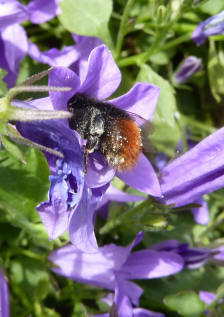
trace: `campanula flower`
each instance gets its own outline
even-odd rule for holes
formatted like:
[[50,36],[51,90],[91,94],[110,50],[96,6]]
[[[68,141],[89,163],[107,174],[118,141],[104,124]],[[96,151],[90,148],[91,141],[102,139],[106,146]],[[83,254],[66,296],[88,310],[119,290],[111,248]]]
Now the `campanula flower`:
[[9,291],[7,282],[1,269],[0,267],[0,317],[9,317],[10,315],[10,310],[9,295]]
[[20,1],[14,0],[0,0],[0,67],[7,71],[7,74],[4,79],[9,88],[15,85],[18,73],[20,63],[28,52],[30,44],[25,29],[20,24],[27,20],[31,20],[32,23],[37,23],[39,24],[51,19],[58,13],[59,9],[57,0],[44,1],[42,0],[32,0],[26,8]]
[[[108,187],[112,178],[116,175],[128,184],[145,193],[159,197],[161,194],[158,178],[152,166],[147,158],[141,153],[139,160],[133,170],[123,173],[117,173],[115,169],[107,164],[103,156],[100,153],[96,152],[89,155],[88,164],[88,170],[87,174],[82,176],[86,195],[80,200],[81,204],[78,204],[83,212],[74,212],[69,224],[69,232],[72,243],[77,245],[82,249],[92,251],[97,247],[94,232],[93,222],[94,210]],[[91,51],[87,60],[84,53],[84,62],[80,62],[76,65],[77,73],[65,67],[55,67],[51,72],[49,78],[49,85],[59,87],[61,86],[72,87],[72,91],[65,93],[57,92],[56,94],[50,92],[50,97],[35,100],[32,104],[39,109],[52,110],[60,110],[67,109],[67,101],[76,93],[82,93],[100,100],[104,100],[114,92],[120,83],[121,75],[119,70],[115,63],[111,54],[105,45],[99,45]],[[63,209],[62,207],[67,199],[65,195],[66,190],[64,181],[71,169],[69,164],[77,164],[70,161],[67,165],[60,164],[54,165],[53,169],[60,178],[51,177],[51,188],[49,194],[49,200],[38,207],[39,213],[42,213],[41,217],[45,224],[48,228],[48,232],[52,232],[49,225],[49,222],[53,224],[53,219],[57,224],[60,220],[58,213],[65,214],[65,210],[71,209],[74,211],[75,205],[68,205]],[[127,110],[140,116],[147,120],[151,119],[155,109],[159,95],[159,88],[153,85],[146,83],[137,83],[127,94],[109,101],[119,108]],[[74,143],[70,143],[71,149],[77,148],[83,161],[83,140],[79,140],[79,144],[77,145],[77,133],[69,128],[66,120],[60,124],[74,137]],[[57,237],[64,230],[60,229],[56,234],[50,234],[51,239]],[[39,143],[46,146],[47,138],[40,138]],[[24,130],[20,132],[29,138],[32,134]],[[62,153],[64,144],[61,142],[58,147]],[[94,201],[93,205],[88,202],[88,196],[93,198],[89,200]],[[56,196],[56,202],[51,198]],[[77,166],[81,168],[80,161]],[[61,227],[65,228],[65,224]],[[83,44],[84,48],[87,46]]]
[[209,36],[221,34],[224,34],[224,11],[221,11],[220,13],[214,16],[213,16],[202,22],[197,26],[192,35],[192,40],[199,46],[205,42]]
[[80,250],[73,245],[68,245],[52,252],[49,257],[50,261],[54,264],[53,271],[58,274],[66,277],[78,282],[93,285],[122,293],[122,297],[127,296],[134,305],[138,305],[139,298],[143,291],[140,287],[130,280],[157,278],[172,275],[182,270],[184,262],[182,257],[176,253],[164,251],[156,251],[149,248],[131,253],[132,249],[141,241],[143,234],[139,233],[131,244],[126,247],[118,246],[114,244],[110,244],[99,248],[95,253],[87,253]]
[[194,248],[190,247],[188,243],[182,243],[177,240],[166,240],[161,242],[160,242],[152,246],[151,247],[152,250],[161,251],[168,251],[173,252],[179,255],[183,258],[184,262],[184,267],[187,268],[192,269],[197,268],[205,264],[208,260],[212,258],[212,252],[210,249],[203,247],[205,248]]
[[[72,91],[68,93],[57,93],[59,94],[50,93],[50,97],[54,108],[60,110],[67,109],[67,102],[74,94],[79,93],[104,101],[115,91],[120,83],[121,77],[120,71],[116,65],[110,52],[105,45],[100,45],[93,49],[90,53],[87,64],[79,63],[78,74],[71,70],[64,67],[57,67],[51,72],[50,76],[49,85],[55,85],[57,86],[64,85],[72,87]],[[123,173],[119,173],[113,168],[105,163],[102,169],[97,166],[101,160],[99,154],[94,153],[90,155],[88,172],[86,176],[86,183],[90,188],[102,186],[111,181],[115,174],[129,185],[137,189],[150,195],[159,196],[161,195],[159,183],[156,174],[147,158],[142,154],[133,170]],[[153,85],[146,83],[136,83],[132,89],[124,95],[108,101],[118,108],[128,111],[142,117],[146,120],[151,120],[159,97],[159,88]]]
[[201,59],[194,56],[188,56],[183,62],[178,69],[174,74],[174,79],[177,84],[181,84],[186,82],[187,81],[196,73],[202,70],[202,61]]
[[[112,308],[113,302],[116,304],[116,309],[119,317],[165,317],[165,315],[161,313],[157,312],[150,311],[146,309],[138,307],[133,307],[133,306],[129,298],[124,294],[122,288],[117,286],[114,296],[111,293],[107,295],[111,295],[113,296],[108,296],[102,300]],[[106,314],[98,314],[91,317],[109,317],[109,313],[104,313]]]
[[174,204],[175,207],[183,206],[195,202],[204,195],[212,192],[224,187],[224,163],[223,159],[224,151],[223,141],[224,135],[224,128],[221,128],[201,141],[191,149],[173,161],[164,168],[161,173],[161,187],[164,198],[164,202],[168,204]]

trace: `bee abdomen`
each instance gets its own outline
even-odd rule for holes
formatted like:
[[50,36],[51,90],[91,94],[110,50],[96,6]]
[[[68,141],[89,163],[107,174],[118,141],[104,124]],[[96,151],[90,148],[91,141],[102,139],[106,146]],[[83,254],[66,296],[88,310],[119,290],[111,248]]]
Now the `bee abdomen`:
[[133,120],[125,118],[121,118],[114,121],[110,128],[105,134],[104,138],[102,138],[101,144],[99,150],[103,153],[107,160],[110,165],[115,167],[119,172],[126,171],[133,168],[137,161],[142,150],[142,143],[140,130],[137,126]]

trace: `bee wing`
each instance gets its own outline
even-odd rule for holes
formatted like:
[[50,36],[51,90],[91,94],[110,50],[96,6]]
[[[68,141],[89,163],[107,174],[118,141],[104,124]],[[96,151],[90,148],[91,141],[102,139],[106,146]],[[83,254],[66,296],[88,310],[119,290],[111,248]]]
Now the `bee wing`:
[[141,135],[143,146],[143,151],[147,153],[151,153],[155,152],[154,148],[152,144],[149,139],[149,135],[153,133],[154,132],[154,128],[153,124],[140,116],[134,113],[132,113],[128,112],[128,113],[130,116],[136,123],[141,129]]

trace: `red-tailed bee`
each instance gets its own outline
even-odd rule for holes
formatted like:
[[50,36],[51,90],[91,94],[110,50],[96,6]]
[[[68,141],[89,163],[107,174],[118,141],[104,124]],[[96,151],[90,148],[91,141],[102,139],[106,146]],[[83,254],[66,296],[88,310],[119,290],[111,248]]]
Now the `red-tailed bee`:
[[119,171],[119,172],[126,171],[134,167],[142,150],[142,142],[140,129],[136,124],[132,115],[125,111],[117,108],[112,104],[107,102],[103,102],[89,97],[83,94],[77,93],[67,102],[68,110],[74,115],[69,120],[69,127],[77,131],[83,139],[87,139],[84,152],[84,161],[85,173],[87,170],[87,164],[88,154],[98,150],[106,159],[108,163]]

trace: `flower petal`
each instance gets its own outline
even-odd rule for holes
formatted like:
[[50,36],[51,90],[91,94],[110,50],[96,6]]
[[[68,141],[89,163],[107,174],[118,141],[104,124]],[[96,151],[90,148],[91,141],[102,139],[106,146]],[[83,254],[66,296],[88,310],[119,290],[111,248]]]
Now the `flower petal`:
[[28,4],[28,8],[27,6],[30,16],[30,21],[35,24],[40,24],[45,22],[55,17],[56,15],[59,11],[59,7],[58,2],[60,1],[52,0],[47,0],[49,1],[43,0],[33,0]]
[[91,51],[88,62],[88,70],[85,79],[80,88],[80,92],[92,97],[94,97],[100,100],[103,100],[110,96],[117,88],[119,86],[121,79],[121,75],[119,69],[116,64],[113,58],[111,53],[105,45],[100,45]]
[[193,208],[192,207],[191,211],[194,217],[195,222],[202,225],[207,225],[209,221],[209,211],[208,206],[205,200],[201,198],[202,199],[199,199],[195,202],[201,205],[201,207]]
[[89,253],[83,252],[73,245],[68,245],[58,249],[50,254],[49,259],[56,265],[51,269],[58,274],[79,282],[93,285],[113,290],[115,287],[115,282],[114,275],[112,270],[114,259],[110,257],[110,252],[107,256],[98,249],[95,253]]
[[95,206],[94,202],[91,202],[91,197],[89,193],[87,188],[84,188],[81,200],[78,205],[74,211],[69,224],[69,234],[71,242],[79,249],[84,252],[91,253],[95,253],[98,247],[94,231],[94,227],[93,218],[95,210]]
[[65,181],[62,177],[51,176],[51,187],[49,195],[49,202],[41,203],[37,208],[38,214],[39,212],[40,217],[48,232],[49,238],[52,240],[57,238],[67,230],[68,224],[68,203],[67,205],[68,197],[68,189],[67,185]]
[[142,308],[134,308],[133,311],[134,314],[133,317],[165,317],[165,315],[163,313],[150,311]]
[[56,48],[49,49],[48,51],[40,51],[37,45],[33,43],[29,42],[29,46],[28,53],[31,57],[41,63],[50,65],[51,66],[61,66],[68,67],[78,59],[78,55],[75,49],[75,45],[69,46],[65,46],[61,51]]
[[157,278],[171,275],[176,273],[182,270],[184,265],[184,261],[182,257],[178,255],[173,252],[159,252],[151,250],[141,250],[143,251],[138,251],[131,254],[122,268],[122,272],[124,277],[130,279],[145,279]]
[[6,279],[3,274],[2,270],[0,268],[0,317],[10,317],[10,304],[9,295],[9,291]]
[[192,40],[199,46],[204,43],[209,36],[214,35],[223,34],[224,32],[224,11],[221,11],[220,13],[216,15],[211,17],[204,21],[200,23],[194,31],[192,35]]
[[54,109],[59,110],[67,110],[67,103],[68,101],[77,91],[79,89],[80,81],[78,77],[74,72],[69,69],[65,67],[55,67],[49,74],[49,86],[64,87],[72,87],[72,90],[68,92],[51,92],[49,93]]
[[28,19],[28,12],[25,6],[24,6],[18,1],[10,0],[6,0],[8,1],[0,1],[0,29],[2,29],[9,26],[14,24],[18,24]]
[[153,115],[157,104],[160,92],[160,88],[154,85],[141,82],[143,83],[136,83],[129,92],[117,98],[110,100],[110,102],[119,108],[130,112],[138,115],[147,120],[152,120]]
[[162,171],[161,186],[164,197],[164,202],[168,204],[175,204],[176,207],[188,204],[194,202],[205,194],[209,193],[224,187],[224,162],[223,158],[224,154],[224,147],[223,143],[224,135],[224,128],[221,128],[203,140],[186,153],[176,159],[165,167]]
[[89,157],[88,164],[88,171],[85,178],[86,183],[88,187],[92,188],[96,188],[101,187],[110,182],[113,178],[115,174],[115,169],[106,163],[102,156],[98,153],[95,153]]
[[156,174],[151,164],[147,158],[142,154],[141,154],[139,158],[138,162],[132,170],[130,171],[125,172],[121,173],[117,173],[117,176],[126,183],[130,186],[131,186],[140,191],[148,194],[153,196],[160,197],[161,195],[161,191],[158,179]]

